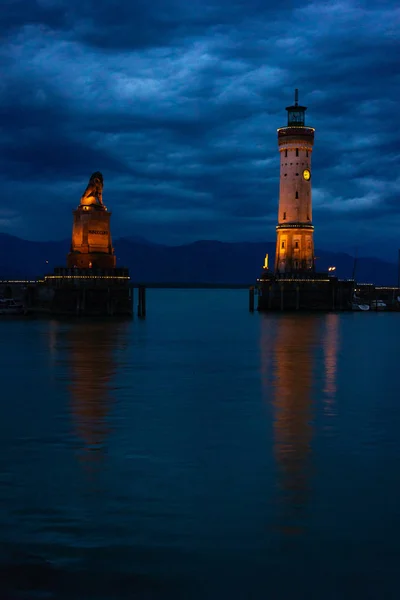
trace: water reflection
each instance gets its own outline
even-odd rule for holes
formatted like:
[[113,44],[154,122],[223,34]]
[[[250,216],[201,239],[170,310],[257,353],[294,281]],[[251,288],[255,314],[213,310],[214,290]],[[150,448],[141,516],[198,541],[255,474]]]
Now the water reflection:
[[93,468],[104,456],[107,438],[110,432],[109,414],[112,406],[114,388],[113,383],[117,369],[117,364],[115,356],[122,334],[126,327],[126,323],[118,323],[106,322],[92,323],[84,323],[74,324],[65,332],[68,365],[70,377],[69,388],[71,396],[71,412],[78,438],[83,442],[82,451],[80,457],[87,467]]
[[329,416],[335,416],[334,404],[337,388],[337,361],[339,345],[339,330],[340,318],[339,314],[332,313],[327,315],[325,319],[325,327],[323,347],[324,351],[325,375],[324,395],[325,397],[325,413]]
[[[263,390],[273,405],[273,424],[274,452],[278,471],[278,499],[281,513],[279,521],[285,533],[298,533],[302,528],[301,523],[303,512],[308,500],[310,490],[312,423],[313,415],[312,398],[313,370],[319,335],[319,320],[312,316],[302,315],[281,315],[272,337],[270,327],[270,320],[266,317],[262,322],[262,352],[263,360],[271,353],[271,386]],[[264,386],[267,380],[263,377]]]

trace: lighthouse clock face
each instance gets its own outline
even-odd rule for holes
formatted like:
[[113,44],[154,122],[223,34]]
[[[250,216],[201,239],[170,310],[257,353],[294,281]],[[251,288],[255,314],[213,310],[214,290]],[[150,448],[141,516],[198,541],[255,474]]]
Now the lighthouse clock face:
[[311,176],[311,174],[309,170],[307,169],[306,168],[303,172],[303,177],[306,181],[310,180]]

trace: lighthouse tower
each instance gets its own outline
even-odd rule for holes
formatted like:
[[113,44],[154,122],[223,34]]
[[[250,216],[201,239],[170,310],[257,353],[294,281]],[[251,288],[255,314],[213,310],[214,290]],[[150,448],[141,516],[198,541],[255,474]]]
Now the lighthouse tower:
[[278,277],[287,276],[310,277],[314,275],[314,250],[312,216],[312,199],[311,190],[312,182],[311,159],[314,140],[314,129],[305,125],[305,115],[306,107],[298,105],[298,92],[296,88],[294,105],[287,107],[288,119],[287,127],[278,128],[278,143],[280,155],[280,186],[275,265],[275,273]]

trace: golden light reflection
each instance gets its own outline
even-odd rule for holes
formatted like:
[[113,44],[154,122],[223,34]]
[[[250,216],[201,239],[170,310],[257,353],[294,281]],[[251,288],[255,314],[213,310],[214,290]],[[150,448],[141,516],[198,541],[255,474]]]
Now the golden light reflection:
[[324,387],[325,401],[325,412],[330,416],[335,415],[334,404],[337,391],[337,361],[339,346],[339,333],[340,315],[332,313],[327,315],[325,321],[325,328],[323,346],[324,352],[325,374],[325,383]]
[[[314,360],[318,337],[319,321],[314,316],[300,315],[283,315],[275,319],[274,332],[271,336],[271,318],[265,318],[262,322],[262,345],[261,352],[263,363],[267,359],[269,366],[262,365],[264,394],[267,401],[271,402],[273,411],[273,445],[277,468],[277,485],[280,516],[278,520],[282,530],[288,535],[302,532],[302,515],[306,506],[310,490],[311,452],[311,443],[313,435],[313,419],[312,392]],[[266,375],[271,370],[270,378]]]
[[117,369],[114,356],[126,323],[107,322],[73,323],[65,333],[67,348],[70,377],[69,388],[71,396],[71,413],[74,424],[75,433],[82,442],[82,447],[79,456],[88,468],[92,468],[102,460],[106,451],[107,438],[110,432],[109,415],[113,401],[113,382]]

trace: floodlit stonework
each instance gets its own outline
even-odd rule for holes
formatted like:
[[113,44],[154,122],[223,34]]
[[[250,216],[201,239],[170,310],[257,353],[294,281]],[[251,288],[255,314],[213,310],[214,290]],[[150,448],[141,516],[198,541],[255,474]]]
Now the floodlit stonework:
[[110,227],[111,214],[104,205],[102,200],[103,184],[103,178],[101,172],[96,172],[91,177],[77,209],[73,211],[73,224],[71,250],[67,257],[67,268],[90,269],[110,269],[116,267],[116,259],[112,243]]
[[283,274],[299,273],[310,274],[314,271],[314,249],[312,217],[312,198],[311,194],[312,182],[311,159],[314,140],[314,129],[305,125],[305,115],[306,107],[298,106],[296,89],[295,104],[286,108],[288,112],[288,126],[278,129],[278,141],[280,156],[280,183],[275,270],[276,275]]

